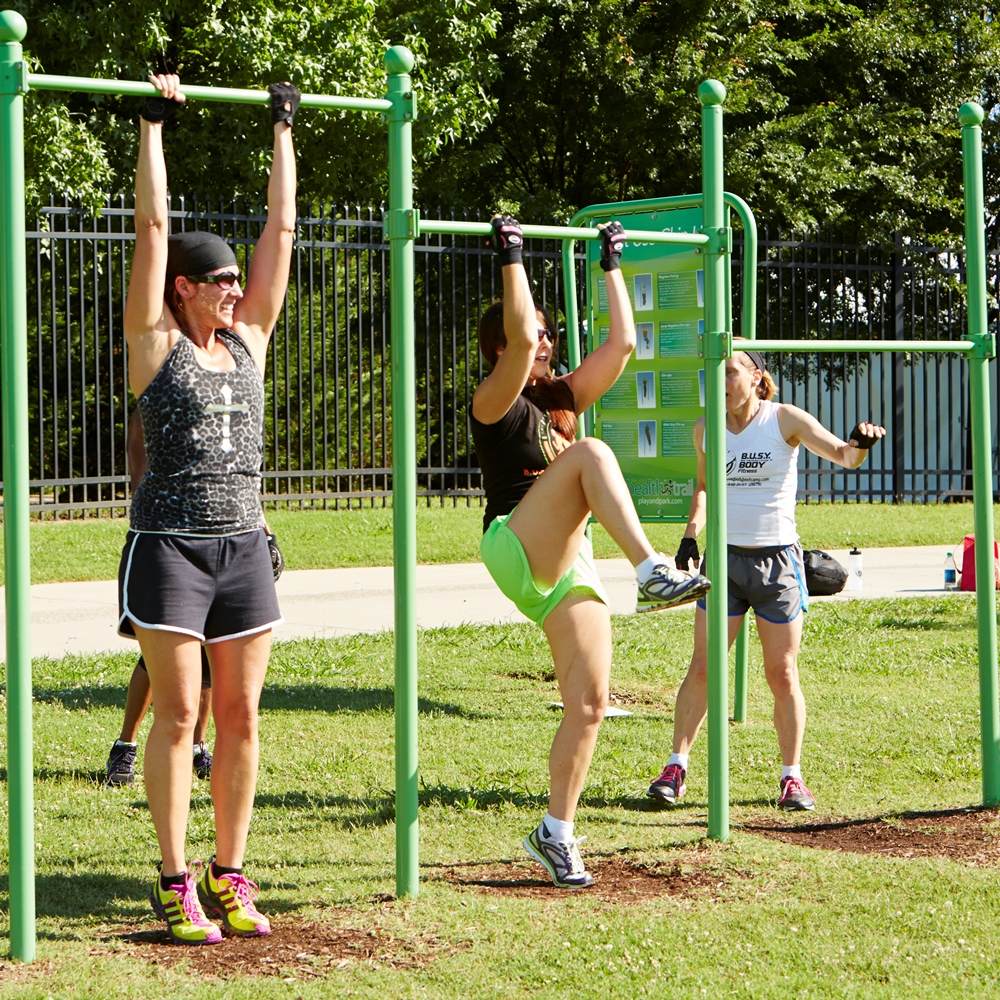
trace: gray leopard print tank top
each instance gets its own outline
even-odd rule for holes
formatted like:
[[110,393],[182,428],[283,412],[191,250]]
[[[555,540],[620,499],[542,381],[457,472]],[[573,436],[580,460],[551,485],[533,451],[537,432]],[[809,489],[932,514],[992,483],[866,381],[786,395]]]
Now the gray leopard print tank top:
[[186,335],[181,337],[139,399],[148,465],[131,503],[130,522],[132,530],[207,536],[238,534],[263,526],[260,498],[263,448],[263,380],[243,340],[231,331],[219,329],[216,334],[237,361],[235,371],[221,372],[205,369],[196,360],[193,344]]

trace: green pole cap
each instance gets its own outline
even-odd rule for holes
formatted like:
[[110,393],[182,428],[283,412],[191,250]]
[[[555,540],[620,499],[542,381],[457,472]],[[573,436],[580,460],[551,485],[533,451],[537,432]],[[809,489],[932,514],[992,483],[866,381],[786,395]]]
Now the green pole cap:
[[0,42],[21,42],[27,34],[27,22],[21,14],[13,10],[5,10],[0,13]]
[[698,98],[703,106],[713,106],[723,104],[726,98],[726,88],[721,82],[713,79],[710,79],[703,82],[698,89]]
[[400,45],[390,47],[384,57],[384,66],[388,75],[400,75],[407,74],[412,70],[415,60],[413,54],[407,47]]
[[981,125],[984,119],[984,110],[978,103],[972,102],[967,102],[960,107],[958,114],[959,123],[963,126],[974,126]]

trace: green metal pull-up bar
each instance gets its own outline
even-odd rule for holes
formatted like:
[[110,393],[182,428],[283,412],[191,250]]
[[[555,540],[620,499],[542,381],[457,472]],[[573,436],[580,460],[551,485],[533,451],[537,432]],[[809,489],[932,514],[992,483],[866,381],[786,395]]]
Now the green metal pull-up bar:
[[[154,97],[160,92],[150,83],[131,81],[103,80],[79,77],[29,74],[25,78],[27,89],[94,93],[139,97]],[[182,85],[182,91],[187,98],[208,101],[267,105],[271,95],[266,91],[232,88],[209,87],[193,85]],[[331,110],[374,111],[385,112],[391,110],[392,104],[390,100],[307,94],[302,94],[299,106]]]
[[[419,219],[417,225],[417,230],[414,235],[433,234],[445,234],[488,237],[491,232],[491,224],[483,222],[456,222],[444,220],[427,220]],[[568,240],[598,240],[601,236],[599,229],[563,226],[521,225],[523,236],[529,238]],[[626,231],[623,238],[630,242],[700,246],[708,245],[711,237],[698,233],[663,233],[640,231]]]

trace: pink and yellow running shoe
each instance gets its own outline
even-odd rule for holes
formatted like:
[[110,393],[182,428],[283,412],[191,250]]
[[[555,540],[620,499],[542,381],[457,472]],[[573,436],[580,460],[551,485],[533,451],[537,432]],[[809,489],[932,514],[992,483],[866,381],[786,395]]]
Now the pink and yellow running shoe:
[[241,874],[229,873],[216,877],[211,862],[205,867],[204,874],[198,883],[198,894],[206,910],[218,916],[223,922],[224,930],[231,934],[239,936],[261,936],[269,934],[271,930],[268,919],[257,911],[254,901],[258,894],[258,886]]
[[202,867],[200,862],[193,862],[184,876],[184,882],[164,890],[158,875],[149,898],[154,912],[166,922],[170,936],[179,943],[190,945],[216,944],[222,941],[222,934],[218,927],[207,919],[199,900],[194,879]]

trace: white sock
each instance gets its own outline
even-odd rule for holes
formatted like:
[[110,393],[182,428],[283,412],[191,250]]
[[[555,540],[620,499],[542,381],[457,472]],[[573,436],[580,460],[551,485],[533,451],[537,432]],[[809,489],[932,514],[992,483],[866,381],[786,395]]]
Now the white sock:
[[200,751],[202,746],[199,742],[193,745],[193,756],[196,756]]
[[782,773],[781,775],[782,779],[789,777],[794,777],[800,780],[802,779],[801,769],[801,765],[792,765],[790,766],[782,766]]
[[561,843],[570,843],[573,839],[574,823],[556,819],[547,812],[543,820],[544,827],[548,834],[548,839]]
[[116,738],[115,746],[122,746],[137,747],[137,743],[135,742],[130,743]]
[[635,566],[635,570],[637,581],[641,585],[648,581],[652,573],[655,568],[666,564],[666,557],[661,554],[655,553]]
[[668,761],[668,765],[679,765],[685,772],[688,768],[688,764],[689,754],[672,753],[670,758]]

